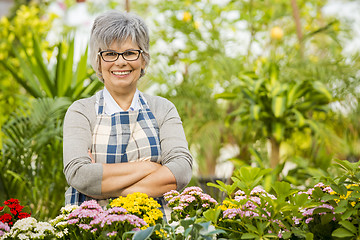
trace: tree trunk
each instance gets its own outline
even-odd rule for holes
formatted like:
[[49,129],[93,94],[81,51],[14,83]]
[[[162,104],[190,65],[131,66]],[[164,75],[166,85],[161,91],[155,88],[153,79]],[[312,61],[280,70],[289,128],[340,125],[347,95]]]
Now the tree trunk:
[[270,139],[271,146],[270,161],[270,168],[274,169],[275,168],[276,168],[280,161],[280,143],[276,141],[276,139],[272,137]]
[[303,55],[303,51],[302,42],[303,36],[301,26],[301,24],[299,10],[296,0],[291,0],[291,4],[293,12],[293,17],[295,22],[296,28],[296,32],[300,48],[299,51],[301,56]]

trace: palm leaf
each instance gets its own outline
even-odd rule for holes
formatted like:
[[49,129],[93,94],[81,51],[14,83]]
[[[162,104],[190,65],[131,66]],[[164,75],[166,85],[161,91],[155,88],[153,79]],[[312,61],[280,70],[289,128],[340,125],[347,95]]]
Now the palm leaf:
[[63,199],[66,181],[62,172],[62,124],[65,113],[71,101],[69,98],[43,98],[36,99],[14,113],[3,127],[2,130],[4,134],[3,150],[2,171],[1,185],[6,187],[0,194],[9,197],[21,198],[32,206],[32,211],[40,217],[55,217],[63,203],[58,199]]

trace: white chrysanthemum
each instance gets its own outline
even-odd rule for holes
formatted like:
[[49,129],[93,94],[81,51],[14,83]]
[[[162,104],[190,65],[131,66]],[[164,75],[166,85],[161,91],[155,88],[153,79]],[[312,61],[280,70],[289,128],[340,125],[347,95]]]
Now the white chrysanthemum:
[[22,233],[18,235],[17,238],[21,240],[26,240],[30,239],[28,236]]
[[7,237],[11,237],[11,233],[10,232],[6,232],[2,237],[1,239],[6,239]]
[[77,205],[73,205],[69,204],[61,208],[60,212],[63,214],[68,214],[75,210],[79,208],[79,206]]
[[39,233],[29,232],[28,235],[30,238],[31,239],[37,239],[45,237],[43,234]]
[[42,234],[46,231],[53,233],[54,233],[54,228],[50,223],[44,222],[38,222],[35,228],[35,232],[40,232],[38,233]]
[[67,221],[61,221],[63,222],[58,222],[55,226],[55,227],[59,227],[68,225]]
[[27,217],[29,218],[24,218],[17,221],[15,223],[12,228],[13,229],[19,229],[21,231],[25,231],[30,229],[34,227],[34,226],[37,222],[37,220],[31,217]]
[[57,232],[56,235],[57,238],[63,238],[64,237],[64,233],[62,232]]
[[63,221],[66,219],[66,215],[62,214],[59,215],[55,218],[49,221],[52,225],[56,225],[58,222]]

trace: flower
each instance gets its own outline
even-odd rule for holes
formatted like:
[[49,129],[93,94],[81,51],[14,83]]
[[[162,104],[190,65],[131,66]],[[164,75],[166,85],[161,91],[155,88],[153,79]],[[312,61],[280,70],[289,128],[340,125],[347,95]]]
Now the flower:
[[[339,195],[339,199],[335,199],[335,202],[338,203],[342,200],[346,200],[350,197],[352,197],[353,193],[353,190],[350,189],[353,187],[359,187],[359,184],[350,184],[345,187],[348,189],[346,195],[340,195],[334,191],[328,192],[332,195]],[[356,201],[350,201],[351,206],[354,207],[355,207],[356,203]],[[356,191],[354,193],[357,194],[360,192]],[[358,202],[359,200],[359,198],[355,198],[357,199]]]
[[21,219],[16,222],[10,230],[10,231],[4,234],[2,238],[3,240],[10,239],[50,239],[55,236],[55,230],[51,225],[50,223],[44,222],[39,222],[35,219],[31,217]]
[[202,216],[202,213],[207,210],[214,207],[219,203],[209,195],[203,192],[202,188],[196,187],[187,187],[181,192],[183,193],[179,193],[173,190],[164,194],[164,198],[168,201],[168,205],[173,211],[171,215],[171,221],[176,221],[182,218],[188,217],[188,216],[192,217],[197,216]]
[[20,205],[20,201],[17,199],[11,198],[11,199],[4,201],[4,206],[0,206],[0,222],[6,223],[11,227],[17,220],[30,217],[31,215],[32,214],[28,213],[24,206]]
[[2,237],[5,233],[10,231],[10,228],[7,223],[4,223],[0,221],[0,237]]
[[125,213],[124,210],[131,214],[135,215],[144,220],[148,224],[141,228],[146,228],[154,225],[158,223],[162,222],[163,214],[159,208],[160,204],[155,200],[147,195],[148,194],[142,193],[137,192],[135,193],[129,194],[125,197],[120,196],[120,197],[115,199],[110,202],[109,206],[113,209],[110,211],[115,211],[115,209],[121,213]]
[[[56,228],[56,236],[59,238],[63,237],[67,239],[75,238],[80,235],[85,239],[96,239],[106,234],[110,239],[117,238],[127,232],[132,231],[136,231],[147,228],[148,224],[145,220],[140,217],[130,213],[128,210],[122,207],[114,206],[104,210],[95,200],[84,201],[79,207],[68,205],[61,209],[61,214],[50,222]],[[149,215],[153,214],[150,210]],[[146,199],[144,203],[147,203]],[[139,200],[140,201],[145,199]]]
[[192,17],[191,13],[186,11],[183,13],[183,19],[181,19],[185,22],[187,22],[191,21]]
[[277,26],[275,27],[273,27],[270,31],[270,37],[275,40],[281,40],[283,37],[284,33],[283,29]]
[[70,224],[77,224],[75,223],[84,224],[88,224],[104,211],[100,206],[95,200],[89,200],[91,201],[86,201],[81,204],[79,208],[76,209],[69,214],[67,218],[67,223]]

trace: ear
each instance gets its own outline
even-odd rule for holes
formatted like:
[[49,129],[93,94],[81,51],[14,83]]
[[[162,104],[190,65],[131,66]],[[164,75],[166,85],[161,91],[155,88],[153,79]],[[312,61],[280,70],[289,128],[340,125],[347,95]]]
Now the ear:
[[141,69],[144,70],[145,70],[146,64],[145,65],[145,61],[142,57],[141,61],[142,59],[141,65]]
[[101,70],[101,60],[99,57],[97,61],[98,61],[98,72],[101,73],[102,73]]

